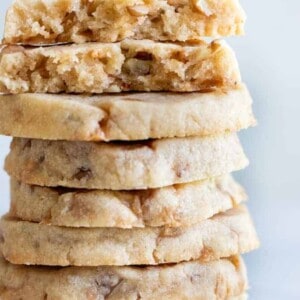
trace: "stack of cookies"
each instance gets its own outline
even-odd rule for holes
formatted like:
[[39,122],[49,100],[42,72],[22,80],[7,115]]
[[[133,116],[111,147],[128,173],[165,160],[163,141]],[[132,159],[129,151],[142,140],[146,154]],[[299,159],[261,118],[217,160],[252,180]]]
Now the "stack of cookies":
[[7,13],[5,35],[0,60],[0,133],[14,137],[4,167],[11,177],[11,211],[0,221],[0,299],[64,299],[199,299],[246,299],[247,281],[244,263],[239,255],[257,248],[258,240],[249,214],[243,203],[246,199],[245,191],[229,174],[247,166],[248,162],[236,134],[240,130],[255,125],[250,94],[242,81],[234,53],[224,41],[202,39],[242,34],[245,20],[244,13],[237,0],[16,0]]

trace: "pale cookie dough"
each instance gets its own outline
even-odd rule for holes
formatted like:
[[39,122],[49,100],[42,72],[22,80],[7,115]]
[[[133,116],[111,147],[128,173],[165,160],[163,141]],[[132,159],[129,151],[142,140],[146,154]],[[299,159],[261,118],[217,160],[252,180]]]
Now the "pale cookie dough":
[[0,92],[7,93],[58,93],[62,92],[71,93],[94,93],[132,91],[173,91],[180,92],[205,91],[218,88],[229,89],[237,86],[242,82],[236,57],[230,47],[223,41],[215,41],[211,43],[201,42],[187,45],[160,43],[147,40],[140,41],[126,40],[120,43],[112,44],[92,43],[80,45],[67,45],[42,48],[25,48],[18,46],[8,46],[3,48],[0,54]]
[[62,95],[38,94],[0,95],[0,134],[18,137],[53,140],[99,141],[126,140],[144,140],[152,138],[184,137],[193,136],[205,136],[237,131],[256,124],[252,109],[252,99],[245,85],[242,85],[238,88],[226,91],[214,91],[203,93],[180,94],[176,93],[144,93],[116,94],[96,96]]
[[36,0],[16,0],[8,11],[6,19],[4,38],[4,43],[45,44],[64,42],[84,43],[89,41],[108,42],[115,42],[126,38],[159,40],[166,41],[176,41],[197,40],[204,36],[216,37],[234,35],[240,35],[244,33],[245,14],[238,0],[155,0],[148,1],[144,0],[97,0],[91,1],[79,0],[52,0],[48,1]]
[[152,227],[129,229],[107,228],[73,228],[52,226],[13,219],[7,216],[2,218],[0,222],[1,235],[0,242],[0,248],[5,258],[12,263],[17,264],[60,266],[89,266],[112,265],[120,266],[127,265],[152,265],[168,263],[174,263],[193,260],[210,261],[254,250],[259,244],[255,230],[249,214],[245,207],[241,206],[215,216],[191,227],[182,228]]
[[54,141],[48,141],[14,138],[11,146],[11,150],[6,160],[5,167],[7,172],[13,177],[25,183],[49,187],[58,186],[93,189],[124,190],[155,188],[196,181],[218,176],[242,169],[249,164],[236,134],[228,134],[223,136],[200,138],[196,137],[155,140],[132,142],[105,143]]
[[71,267],[61,268],[20,266],[12,265],[0,258],[0,299],[5,300],[14,300],[18,299],[25,300],[88,300],[160,300],[181,300],[185,299],[194,300],[243,300],[242,296],[238,296],[246,291],[248,287],[246,271],[242,258],[238,257],[234,257],[203,264],[196,261],[172,265],[149,267],[97,267],[83,268]]
[[9,215],[22,220],[37,222],[52,225],[72,227],[112,227],[127,228],[148,226],[153,227],[162,226],[177,227],[193,225],[209,218],[218,213],[232,208],[247,199],[243,189],[230,175],[193,183],[152,190],[121,192],[95,190],[91,191],[41,187],[28,185],[11,179],[11,207]]

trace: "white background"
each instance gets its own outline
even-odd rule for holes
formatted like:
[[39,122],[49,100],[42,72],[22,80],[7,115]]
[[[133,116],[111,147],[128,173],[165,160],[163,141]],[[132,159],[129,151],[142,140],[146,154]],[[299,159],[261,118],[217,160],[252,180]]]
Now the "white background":
[[[255,101],[254,109],[259,122],[259,127],[243,132],[241,136],[247,153],[251,160],[252,164],[247,170],[240,172],[237,176],[247,189],[250,196],[249,205],[261,238],[262,246],[260,250],[246,256],[248,265],[251,288],[250,299],[263,300],[300,299],[300,175],[300,98],[300,64],[299,60],[300,52],[300,0],[241,0],[248,15],[247,30],[246,37],[228,39],[231,44],[237,52],[244,80],[249,86]],[[0,194],[1,198],[0,212],[4,213],[8,208],[8,179],[4,172],[0,172]],[[0,159],[2,163],[8,150],[9,139],[0,137]],[[0,9],[0,20],[2,25],[4,21],[4,13],[10,0],[1,0]]]

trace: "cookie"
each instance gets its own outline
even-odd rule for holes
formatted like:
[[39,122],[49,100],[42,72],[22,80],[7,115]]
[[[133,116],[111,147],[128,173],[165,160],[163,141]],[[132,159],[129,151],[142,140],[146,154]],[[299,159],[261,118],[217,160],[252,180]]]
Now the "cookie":
[[71,267],[61,268],[20,266],[12,265],[0,258],[0,296],[2,300],[28,299],[37,300],[51,299],[64,300],[71,300],[76,299],[81,300],[92,299],[123,300],[140,299],[147,300],[158,299],[171,300],[182,299],[197,300],[201,299],[208,300],[214,299],[231,300],[243,300],[240,296],[247,288],[247,277],[244,264],[240,257],[234,257],[227,259],[223,259],[203,264],[197,261],[171,265],[151,267]]
[[44,186],[60,186],[78,188],[120,190],[155,188],[201,180],[222,175],[246,167],[248,162],[236,134],[228,134],[223,136],[200,138],[196,137],[186,138],[179,138],[131,142],[104,143],[55,141],[36,140],[16,138],[12,141],[11,151],[6,160],[5,167],[8,173],[20,181],[30,184]]
[[74,228],[60,227],[22,221],[13,218],[5,217],[1,219],[0,224],[1,231],[0,248],[5,258],[12,263],[17,264],[57,266],[87,266],[114,265],[118,266],[131,265],[151,265],[182,262],[182,261],[199,260],[205,262],[254,250],[259,245],[256,233],[248,212],[245,207],[241,206],[215,216],[198,224],[185,228],[151,227],[130,229],[108,228]]
[[18,46],[8,46],[3,48],[0,54],[0,92],[9,93],[58,93],[62,92],[71,93],[94,93],[130,91],[172,91],[181,92],[204,91],[220,88],[224,89],[235,88],[241,81],[237,60],[231,48],[223,41],[217,41],[210,43],[202,42],[186,45],[163,43],[146,40],[140,41],[127,40],[114,44],[91,43],[80,45],[65,45],[42,48],[25,48]]
[[116,94],[96,96],[33,94],[7,95],[0,95],[0,133],[11,136],[29,138],[53,140],[89,141],[142,140],[155,138],[202,136],[221,134],[227,132],[234,132],[256,124],[252,111],[252,99],[245,85],[228,91],[213,91],[205,93],[178,94],[172,93],[144,93]]
[[11,207],[9,215],[18,219],[51,225],[71,227],[116,227],[121,228],[166,226],[171,227],[186,227],[203,221],[218,213],[230,209],[246,200],[246,195],[242,187],[230,176],[226,175],[222,177],[193,183],[179,185],[153,190],[129,191],[114,191],[92,190],[91,191],[41,187],[28,185],[12,179],[11,184]]
[[66,0],[62,1],[56,0],[47,1],[37,0],[16,0],[8,11],[6,19],[4,38],[4,43],[45,44],[64,42],[84,43],[89,41],[108,42],[115,42],[126,38],[159,40],[166,41],[178,41],[197,40],[205,36],[216,37],[234,35],[240,35],[244,33],[245,14],[240,5],[238,0],[156,0],[152,1],[134,0],[119,1],[115,0],[102,0],[86,1]]

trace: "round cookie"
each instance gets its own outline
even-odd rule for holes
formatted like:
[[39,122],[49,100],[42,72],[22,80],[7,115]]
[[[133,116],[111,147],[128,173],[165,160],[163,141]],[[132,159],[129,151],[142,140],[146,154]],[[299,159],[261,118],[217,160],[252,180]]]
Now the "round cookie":
[[192,93],[188,94],[176,93],[143,93],[115,94],[95,96],[36,94],[0,95],[0,133],[11,136],[28,138],[54,140],[89,141],[136,140],[146,140],[152,138],[159,138],[201,136],[220,134],[227,132],[234,132],[256,124],[252,111],[252,99],[245,85],[226,91],[212,91],[204,93]]
[[208,299],[244,300],[240,294],[244,293],[248,286],[244,263],[240,257],[233,257],[228,259],[223,259],[203,264],[196,261],[172,265],[149,267],[85,267],[79,268],[75,267],[59,268],[19,266],[12,265],[0,258],[0,298],[4,300],[27,299],[42,300],[46,299],[67,300],[105,299],[110,300],[130,300],[134,299],[149,300],[155,299],[174,300],[187,299],[191,300]]
[[63,45],[50,47],[32,48],[24,48],[20,46],[7,46],[2,49],[0,57],[0,92],[16,94],[21,93],[105,93],[118,93],[124,91],[164,91],[183,92],[206,91],[212,89],[227,89],[234,88],[242,82],[237,61],[232,49],[223,41],[215,41],[208,43],[202,41],[197,43],[183,44],[160,43],[147,40],[126,40],[119,43],[108,44],[98,43]]
[[11,179],[11,207],[9,215],[18,219],[51,225],[71,227],[116,227],[121,228],[166,226],[171,227],[184,227],[198,223],[218,213],[232,208],[246,199],[246,195],[242,187],[229,175],[197,182],[172,186],[159,189],[134,191],[77,190],[58,188],[51,188],[28,185]]
[[23,221],[7,217],[2,218],[0,222],[1,235],[0,242],[0,248],[4,257],[13,264],[60,266],[88,266],[113,265],[117,266],[132,265],[153,265],[194,260],[209,261],[250,251],[256,248],[259,244],[255,230],[246,207],[241,206],[215,216],[191,227],[181,228],[153,227],[129,229],[107,228],[72,228],[51,226]]
[[13,177],[25,183],[43,186],[59,186],[79,188],[119,190],[127,190],[163,187],[175,184],[197,181],[226,174],[246,167],[248,162],[236,134],[227,134],[223,136],[201,138],[197,137],[185,138],[179,138],[134,142],[102,143],[55,141],[36,140],[15,138],[11,146],[11,151],[6,160],[5,167],[7,172]]

